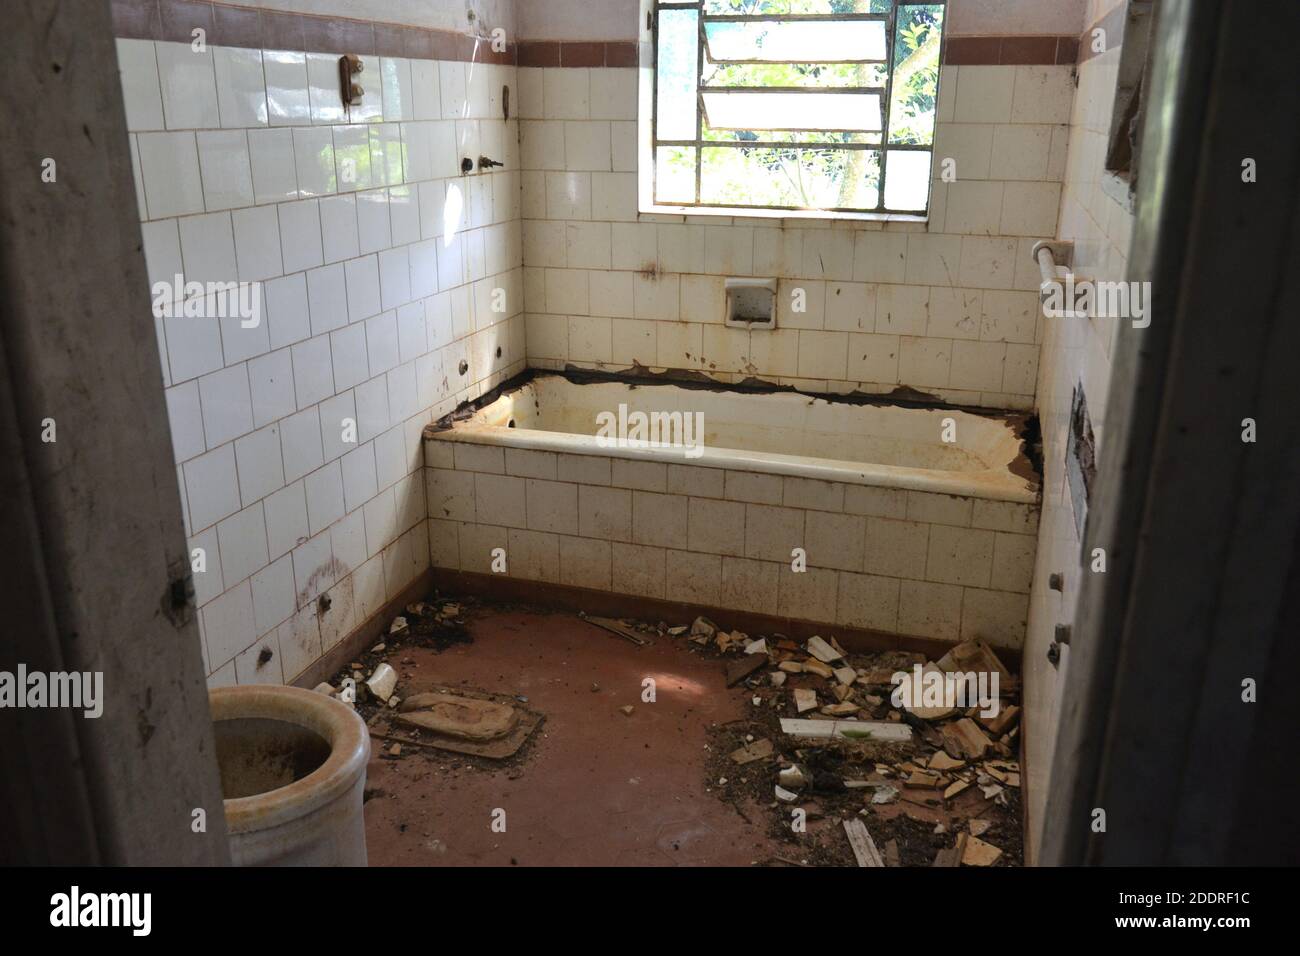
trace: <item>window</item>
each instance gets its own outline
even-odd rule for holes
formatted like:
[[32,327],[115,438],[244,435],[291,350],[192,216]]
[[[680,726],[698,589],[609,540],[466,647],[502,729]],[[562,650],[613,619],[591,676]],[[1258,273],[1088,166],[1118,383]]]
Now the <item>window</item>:
[[927,212],[945,3],[911,3],[900,0],[656,0],[653,5],[655,56],[648,158],[651,181],[642,188],[651,210],[684,207],[700,211],[781,210],[835,214],[897,214],[921,217]]

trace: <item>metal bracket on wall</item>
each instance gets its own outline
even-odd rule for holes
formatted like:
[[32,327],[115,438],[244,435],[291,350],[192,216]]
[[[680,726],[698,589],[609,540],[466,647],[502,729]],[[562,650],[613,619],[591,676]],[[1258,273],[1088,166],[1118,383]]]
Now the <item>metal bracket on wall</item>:
[[364,89],[353,79],[364,71],[364,65],[359,56],[352,54],[346,54],[339,58],[340,95],[343,105],[348,106],[359,104],[364,94]]
[[1048,660],[1055,667],[1059,667],[1062,646],[1070,645],[1071,636],[1071,626],[1067,624],[1056,624],[1054,634],[1054,638],[1047,651]]

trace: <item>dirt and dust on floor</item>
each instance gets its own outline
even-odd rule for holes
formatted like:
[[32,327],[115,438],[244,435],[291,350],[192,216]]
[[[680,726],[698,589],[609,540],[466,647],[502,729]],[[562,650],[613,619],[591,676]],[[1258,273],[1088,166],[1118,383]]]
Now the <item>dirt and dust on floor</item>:
[[[747,635],[702,618],[672,626],[436,595],[407,607],[384,638],[316,689],[353,704],[370,728],[373,754],[367,785],[367,836],[372,863],[436,865],[550,865],[1003,866],[1021,863],[1018,681],[983,642],[961,643],[935,662],[913,652],[848,653],[829,635],[798,643],[779,634]],[[942,685],[943,675],[995,677],[995,709],[971,701],[959,708],[919,695],[908,709],[891,700],[900,671]]]

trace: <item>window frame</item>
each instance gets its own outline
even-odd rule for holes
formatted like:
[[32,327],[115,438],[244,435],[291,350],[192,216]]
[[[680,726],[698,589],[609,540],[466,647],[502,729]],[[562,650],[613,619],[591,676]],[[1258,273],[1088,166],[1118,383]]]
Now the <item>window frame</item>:
[[[888,13],[864,13],[788,15],[776,14],[705,14],[706,0],[642,0],[645,45],[649,53],[648,61],[643,58],[639,141],[642,167],[639,212],[734,217],[844,219],[879,221],[929,222],[934,197],[934,160],[938,123],[938,107],[942,86],[942,64],[948,36],[948,0],[891,0]],[[708,46],[706,26],[709,22],[799,21],[848,20],[884,22],[885,59],[816,60],[826,64],[858,63],[882,65],[885,70],[884,86],[722,87],[704,85],[704,70]],[[876,208],[779,205],[756,205],[700,201],[704,148],[793,148],[812,151],[872,150],[880,155],[880,173]],[[705,114],[703,94],[722,90],[809,93],[874,93],[880,96],[881,114],[880,142],[823,144],[790,142],[703,140]],[[900,6],[943,6],[943,22],[939,44],[939,71],[935,94],[935,122],[930,144],[888,144],[895,67],[897,14]],[[695,79],[695,139],[659,139],[658,69],[661,13],[667,9],[697,12],[697,29]],[[885,207],[887,152],[930,152],[932,159],[924,209],[903,210]],[[659,202],[657,196],[659,170],[656,151],[662,146],[695,149],[695,202]],[[772,64],[814,62],[776,60],[728,60],[720,62]]]

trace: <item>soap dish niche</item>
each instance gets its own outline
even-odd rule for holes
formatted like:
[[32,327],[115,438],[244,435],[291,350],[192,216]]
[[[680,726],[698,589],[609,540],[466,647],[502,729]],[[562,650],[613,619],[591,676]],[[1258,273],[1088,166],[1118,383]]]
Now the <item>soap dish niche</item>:
[[750,330],[774,329],[776,325],[776,279],[742,278],[725,278],[725,325]]

